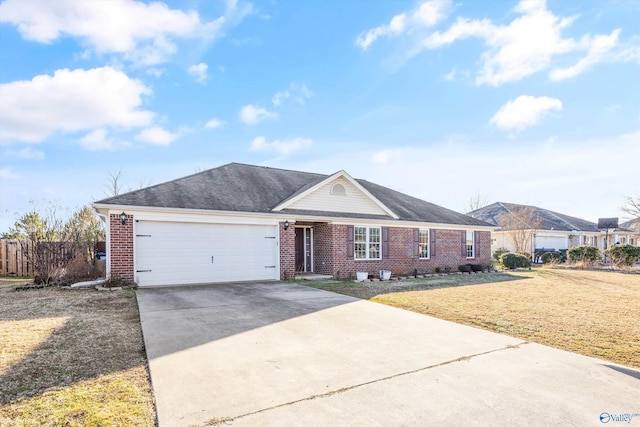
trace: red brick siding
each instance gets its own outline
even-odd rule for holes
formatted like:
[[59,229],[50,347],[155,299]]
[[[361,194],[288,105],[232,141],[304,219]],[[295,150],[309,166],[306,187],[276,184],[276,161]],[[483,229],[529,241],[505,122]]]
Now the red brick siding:
[[334,258],[333,249],[332,225],[327,223],[316,223],[314,226],[314,272],[318,274],[330,275],[334,275],[333,262]]
[[134,262],[133,239],[133,216],[128,214],[126,224],[122,226],[119,214],[110,214],[110,269],[111,275],[130,282],[134,282]]
[[290,224],[287,230],[284,229],[284,222],[279,223],[280,248],[280,280],[294,279],[295,275],[295,228],[293,224]]
[[[420,259],[414,253],[414,228],[389,227],[389,257],[381,260],[358,260],[348,259],[346,251],[347,231],[347,226],[324,223],[304,224],[314,227],[314,272],[322,274],[329,274],[339,278],[346,278],[353,277],[357,271],[366,271],[376,276],[381,269],[391,270],[393,274],[407,274],[417,270],[421,272],[431,272],[437,267],[444,268],[448,267],[455,272],[459,264],[474,263],[486,264],[490,262],[491,244],[490,231],[476,231],[479,235],[480,248],[476,248],[476,258],[468,259],[462,255],[462,230],[435,229],[436,249],[436,254],[429,259]],[[295,259],[294,248],[291,256]],[[291,243],[293,248],[294,241],[292,236]],[[285,270],[283,262],[280,269]]]

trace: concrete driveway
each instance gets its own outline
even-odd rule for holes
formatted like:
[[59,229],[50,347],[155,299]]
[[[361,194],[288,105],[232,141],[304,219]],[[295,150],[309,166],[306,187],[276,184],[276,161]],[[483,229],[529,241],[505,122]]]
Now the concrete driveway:
[[289,283],[194,286],[138,290],[137,294],[160,426],[219,425],[249,426],[294,425],[414,426],[419,425],[602,425],[601,416],[615,426],[615,416],[630,414],[630,425],[640,426],[640,372],[601,361],[383,305]]

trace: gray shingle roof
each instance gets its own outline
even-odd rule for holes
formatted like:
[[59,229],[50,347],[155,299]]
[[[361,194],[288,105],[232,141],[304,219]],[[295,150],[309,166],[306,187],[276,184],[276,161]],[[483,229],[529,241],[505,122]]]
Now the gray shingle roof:
[[[98,204],[213,210],[258,213],[271,213],[272,209],[284,201],[326,179],[329,175],[311,173],[235,163],[225,165],[189,176],[94,202]],[[363,187],[400,217],[400,220],[462,225],[489,226],[485,222],[364,180],[357,180]],[[319,212],[284,210],[291,214],[318,215],[332,217],[342,217],[370,219],[379,218],[389,219],[390,217],[352,214],[342,214],[328,211]]]
[[539,229],[548,230],[573,231],[598,231],[597,224],[589,221],[540,208],[539,207],[499,202],[492,204],[468,213],[468,215],[494,225],[498,226],[503,215],[521,208],[530,208],[534,209],[534,215],[540,222]]

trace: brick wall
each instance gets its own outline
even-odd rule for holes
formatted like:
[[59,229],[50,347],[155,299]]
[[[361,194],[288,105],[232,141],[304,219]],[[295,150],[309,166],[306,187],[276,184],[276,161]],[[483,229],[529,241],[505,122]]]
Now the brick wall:
[[109,219],[110,221],[110,263],[111,275],[130,282],[134,282],[134,264],[133,241],[133,216],[128,214],[126,224],[122,226],[119,214],[111,214]]
[[407,274],[417,270],[421,272],[432,272],[437,266],[443,269],[447,267],[456,272],[459,264],[473,263],[486,264],[490,262],[491,248],[491,242],[490,231],[477,231],[479,245],[476,245],[476,257],[472,259],[467,259],[462,250],[462,230],[435,229],[436,252],[431,254],[431,259],[419,259],[414,253],[414,228],[389,227],[389,256],[381,260],[359,260],[349,259],[347,252],[347,226],[324,223],[309,224],[314,227],[314,272],[321,274],[328,274],[341,279],[353,277],[357,271],[365,271],[377,275],[380,269],[390,270],[394,274]]
[[287,230],[284,229],[284,222],[279,223],[280,248],[280,280],[294,279],[295,275],[295,228],[293,224],[290,224]]

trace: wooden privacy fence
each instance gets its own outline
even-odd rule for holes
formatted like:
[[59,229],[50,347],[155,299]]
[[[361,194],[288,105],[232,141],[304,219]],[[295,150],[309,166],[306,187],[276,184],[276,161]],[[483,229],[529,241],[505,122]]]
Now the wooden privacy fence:
[[[22,276],[33,277],[37,273],[34,269],[34,265],[35,257],[33,256],[34,242],[23,240],[16,240],[0,239],[0,276]],[[54,262],[58,259],[72,257],[72,253],[76,250],[75,245],[69,242],[38,242],[39,257],[38,261],[44,264]],[[59,254],[63,254],[61,258]]]

